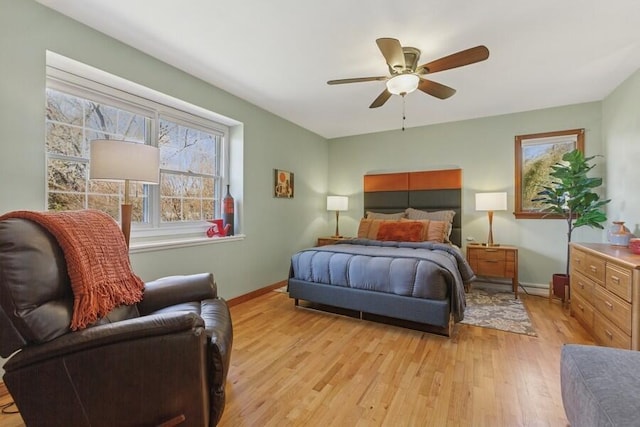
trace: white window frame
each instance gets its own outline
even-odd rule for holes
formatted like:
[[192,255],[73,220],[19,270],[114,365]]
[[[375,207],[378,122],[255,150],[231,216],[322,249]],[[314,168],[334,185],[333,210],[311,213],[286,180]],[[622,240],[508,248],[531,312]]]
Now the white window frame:
[[[221,136],[221,178],[218,182],[220,188],[216,189],[220,207],[224,194],[223,190],[230,181],[230,127],[241,123],[197,106],[134,83],[47,50],[46,87],[77,96],[90,99],[151,117],[151,145],[157,146],[157,133],[158,119],[162,117]],[[138,223],[132,224],[131,237],[131,251],[151,250],[158,247],[187,246],[212,242],[235,240],[245,237],[241,234],[221,239],[206,239],[205,232],[210,224],[204,220],[172,223],[161,223],[160,218],[160,201],[159,186],[150,186],[150,202],[153,206],[150,210],[150,222],[146,224]]]

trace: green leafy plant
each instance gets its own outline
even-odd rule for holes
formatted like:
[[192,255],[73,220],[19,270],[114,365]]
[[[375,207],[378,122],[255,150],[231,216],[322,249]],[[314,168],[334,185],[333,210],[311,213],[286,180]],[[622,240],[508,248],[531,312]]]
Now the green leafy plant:
[[532,201],[539,202],[543,205],[543,211],[562,218],[567,222],[568,229],[567,236],[567,253],[566,274],[569,275],[569,245],[574,229],[583,226],[601,229],[605,228],[600,224],[607,220],[606,214],[600,209],[611,200],[600,200],[600,196],[593,190],[602,185],[602,178],[587,177],[588,172],[596,165],[588,163],[597,156],[585,157],[580,150],[576,149],[564,154],[561,161],[551,166],[551,184],[543,188]]

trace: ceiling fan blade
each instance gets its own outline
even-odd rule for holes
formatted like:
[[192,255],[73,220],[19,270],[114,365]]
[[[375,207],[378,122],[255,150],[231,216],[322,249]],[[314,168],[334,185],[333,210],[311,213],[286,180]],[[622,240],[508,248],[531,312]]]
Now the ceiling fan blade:
[[376,77],[372,77],[352,78],[332,80],[327,81],[327,84],[331,85],[362,82],[374,81],[378,81],[387,80],[387,77],[383,76],[378,76]]
[[421,78],[420,83],[419,81],[418,89],[427,94],[431,95],[440,99],[445,99],[450,97],[455,94],[456,90],[452,88],[442,84],[429,80]]
[[423,73],[433,73],[479,62],[485,60],[489,57],[489,51],[485,46],[481,45],[458,52],[425,64],[420,67],[424,69]]
[[404,53],[401,44],[397,39],[391,38],[378,38],[376,42],[392,73],[403,71],[406,67]]
[[369,107],[370,108],[376,108],[382,106],[392,95],[386,88],[373,102]]

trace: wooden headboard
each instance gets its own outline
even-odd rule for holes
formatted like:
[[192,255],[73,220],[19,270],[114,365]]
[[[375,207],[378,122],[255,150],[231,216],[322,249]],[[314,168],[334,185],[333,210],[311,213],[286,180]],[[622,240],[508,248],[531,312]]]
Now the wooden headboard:
[[364,215],[368,211],[384,213],[391,213],[403,211],[408,207],[426,211],[453,210],[457,213],[454,218],[450,240],[456,245],[460,247],[462,242],[461,219],[462,189],[462,169],[447,169],[443,170],[378,174],[368,174],[364,176]]

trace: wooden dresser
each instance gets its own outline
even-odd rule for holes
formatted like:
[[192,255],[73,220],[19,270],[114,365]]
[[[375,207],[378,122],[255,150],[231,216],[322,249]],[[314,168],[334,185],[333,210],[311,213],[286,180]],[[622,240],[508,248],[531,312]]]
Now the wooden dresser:
[[594,337],[598,344],[611,347],[640,350],[640,255],[633,254],[628,248],[598,243],[571,243],[570,255],[571,313]]

